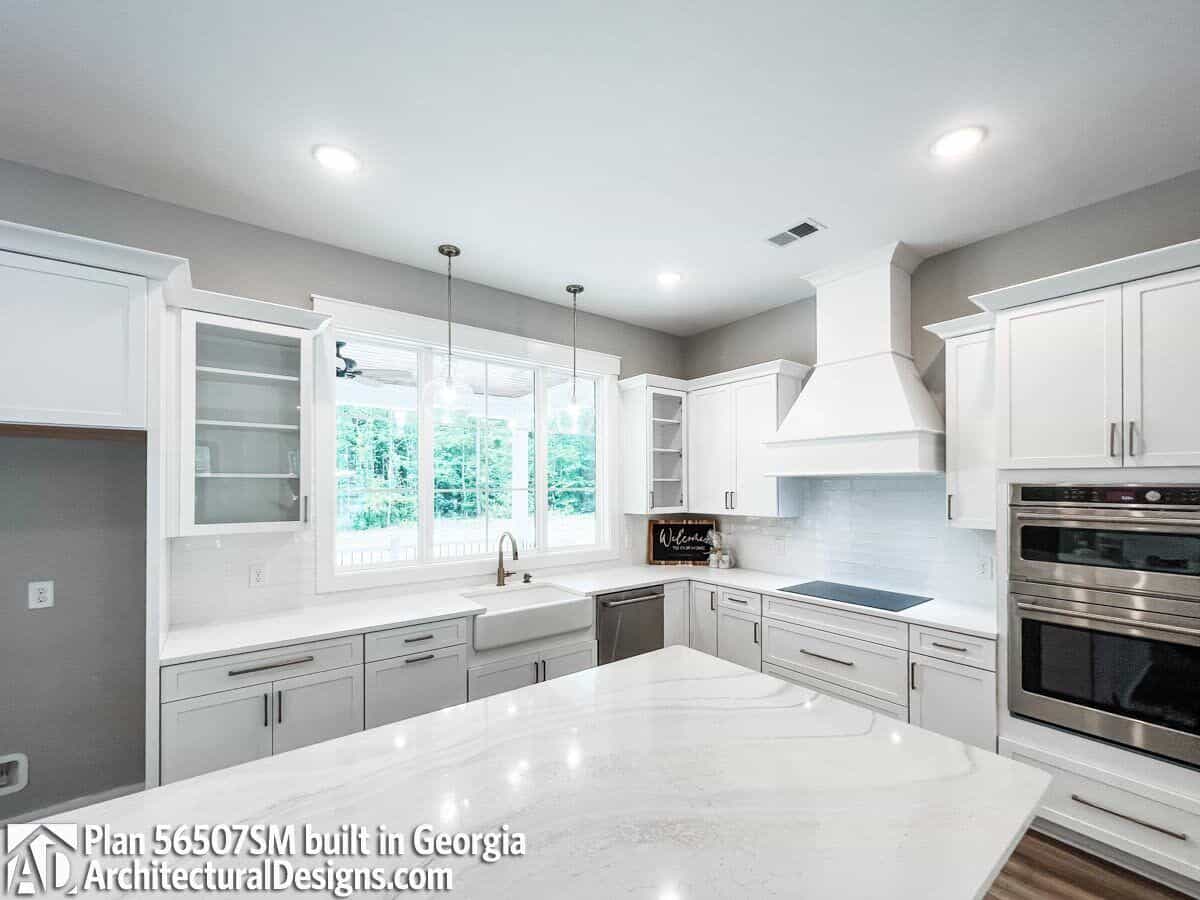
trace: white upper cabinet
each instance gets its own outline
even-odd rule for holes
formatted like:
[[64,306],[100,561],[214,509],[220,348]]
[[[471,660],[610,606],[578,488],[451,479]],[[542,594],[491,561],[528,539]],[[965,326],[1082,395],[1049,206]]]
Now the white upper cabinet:
[[735,486],[736,473],[734,429],[732,419],[732,387],[728,384],[693,392],[690,397],[692,413],[689,428],[689,444],[693,449],[690,457],[689,480],[692,487],[690,511],[716,514],[730,511],[730,495]]
[[731,387],[732,431],[734,447],[734,479],[732,487],[731,509],[739,515],[768,517],[780,515],[779,479],[765,477],[763,473],[768,470],[768,460],[764,440],[774,436],[783,414],[795,398],[794,393],[784,409],[780,410],[780,385],[776,376],[770,375],[734,383]]
[[996,328],[998,465],[1002,468],[1078,468],[1122,466],[1122,290],[1118,286],[1004,311],[998,315]]
[[945,340],[946,454],[946,515],[950,525],[956,527],[994,530],[996,525],[997,494],[995,420],[995,361],[994,318],[989,312],[925,327]]
[[1200,269],[1192,269],[1126,284],[1122,286],[1124,403],[1124,449],[1126,466],[1200,466],[1200,417],[1196,413],[1196,389],[1200,382]]
[[182,312],[180,425],[182,430],[180,469],[180,534],[195,534],[283,530],[302,528],[309,518],[307,478],[312,375],[312,334],[303,329],[186,310]]
[[781,361],[696,380],[697,387],[688,394],[691,410],[688,442],[690,450],[689,479],[691,490],[690,512],[767,517],[783,516],[793,512],[792,495],[795,486],[787,479],[768,478],[764,473],[770,468],[764,440],[774,435],[780,422],[798,395],[808,367]]
[[[687,431],[688,397],[682,388],[685,382],[652,376],[641,376],[621,382],[622,435],[624,471],[623,475],[624,511],[630,514],[654,514],[681,512],[687,509]],[[674,384],[678,389],[666,386]]]
[[143,277],[0,251],[0,331],[6,338],[7,351],[0,355],[0,421],[59,426],[142,429],[146,427],[147,401],[147,281]]

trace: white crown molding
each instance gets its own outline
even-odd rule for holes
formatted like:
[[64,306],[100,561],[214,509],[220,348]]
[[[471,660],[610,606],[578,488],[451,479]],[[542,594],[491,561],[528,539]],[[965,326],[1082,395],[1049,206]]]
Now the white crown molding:
[[1200,239],[1153,250],[969,296],[970,301],[982,309],[993,312],[1101,288],[1180,270],[1200,266]]
[[331,320],[329,315],[299,307],[197,289],[168,298],[169,306],[298,328],[315,331]]
[[995,324],[995,315],[991,312],[983,312],[937,323],[933,323],[923,326],[925,330],[937,336],[943,340],[994,330]]
[[[334,326],[360,332],[394,337],[399,340],[428,345],[445,345],[447,321],[313,294],[313,311],[333,317]],[[519,362],[570,369],[572,364],[572,350],[571,346],[455,323],[453,330],[454,350],[463,352],[502,357]],[[592,375],[619,376],[621,357],[580,348],[577,355],[578,370]]]
[[812,370],[812,366],[782,359],[756,364],[693,379],[686,381],[687,390],[693,391],[767,375],[777,375],[795,378],[803,381]]
[[152,280],[165,281],[180,267],[188,268],[188,260],[178,257],[63,233],[8,221],[0,221],[0,249],[95,268],[142,276]]

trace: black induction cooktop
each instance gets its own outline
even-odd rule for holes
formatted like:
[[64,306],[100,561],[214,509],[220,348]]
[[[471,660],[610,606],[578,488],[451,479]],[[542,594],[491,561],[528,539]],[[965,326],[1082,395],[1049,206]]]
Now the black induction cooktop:
[[911,595],[824,581],[813,581],[781,588],[782,591],[894,612],[901,611],[929,601],[931,597]]

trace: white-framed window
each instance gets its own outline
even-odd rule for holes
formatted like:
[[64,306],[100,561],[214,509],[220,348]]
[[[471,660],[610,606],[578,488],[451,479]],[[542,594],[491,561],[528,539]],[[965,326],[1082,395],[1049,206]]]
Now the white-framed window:
[[507,531],[517,538],[523,569],[616,558],[614,452],[615,372],[579,371],[573,381],[568,358],[557,345],[513,346],[510,336],[471,328],[455,345],[453,375],[471,386],[473,395],[467,407],[449,412],[422,404],[422,386],[446,370],[446,346],[423,341],[427,319],[381,310],[341,318],[376,327],[369,332],[340,323],[337,315],[326,345],[343,342],[342,354],[354,359],[361,373],[355,377],[328,376],[318,363],[318,431],[329,430],[333,452],[317,457],[318,589],[324,591],[451,578],[495,570],[499,537]]

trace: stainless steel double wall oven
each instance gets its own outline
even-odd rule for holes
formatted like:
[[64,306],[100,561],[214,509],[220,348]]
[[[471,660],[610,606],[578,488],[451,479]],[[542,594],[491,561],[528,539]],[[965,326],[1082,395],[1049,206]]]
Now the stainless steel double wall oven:
[[1012,485],[1010,501],[1009,634],[1009,703],[1012,713],[1200,767],[1200,485]]

